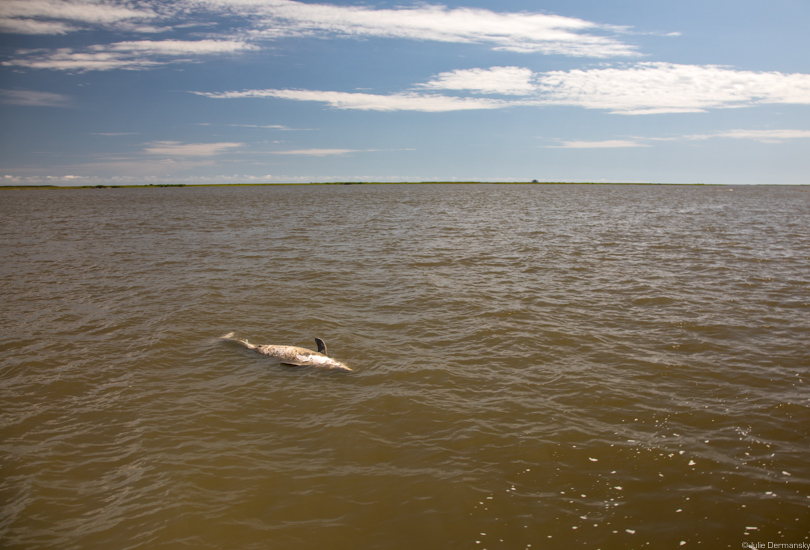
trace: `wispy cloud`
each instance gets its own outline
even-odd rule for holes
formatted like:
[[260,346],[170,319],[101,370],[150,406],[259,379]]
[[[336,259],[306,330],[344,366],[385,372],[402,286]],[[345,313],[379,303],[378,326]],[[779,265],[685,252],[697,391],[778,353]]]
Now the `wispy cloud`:
[[467,8],[452,9],[438,5],[421,5],[417,7],[393,9],[374,9],[365,7],[296,2],[291,0],[276,0],[269,2],[257,2],[253,0],[201,0],[199,4],[218,9],[228,9],[241,15],[255,17],[257,37],[274,39],[283,36],[335,35],[350,37],[362,36],[490,45],[494,49],[531,53],[555,54],[601,58],[638,55],[634,47],[604,34],[615,34],[623,29],[574,18],[536,13],[513,13]]
[[702,140],[714,138],[748,139],[758,141],[765,143],[781,143],[787,140],[798,139],[805,139],[810,138],[810,130],[783,129],[755,130],[735,129],[710,134],[688,135],[685,139],[698,140]]
[[617,114],[649,114],[703,112],[708,109],[742,107],[765,103],[810,104],[810,75],[744,71],[710,65],[704,66],[649,62],[643,62],[627,66],[527,74],[527,69],[520,70],[515,67],[504,67],[485,70],[471,70],[443,73],[426,85],[433,89],[463,90],[491,93],[498,91],[499,80],[506,90],[511,80],[514,93],[520,90],[537,105],[565,105],[604,110]]
[[208,156],[212,156],[237,148],[242,147],[243,143],[224,142],[216,143],[184,143],[176,141],[155,141],[147,144],[143,151],[149,154],[173,157]]
[[508,67],[494,67],[487,69],[479,69],[457,70],[438,74],[430,81],[424,84],[417,84],[417,88],[440,90],[463,90],[485,94],[524,95],[531,94],[535,88],[533,82],[534,74],[530,69],[510,66]]
[[159,14],[147,2],[141,2],[139,7],[133,7],[131,2],[120,1],[116,2],[100,2],[96,0],[3,0],[0,4],[0,18],[5,32],[12,32],[28,34],[62,34],[82,30],[87,25],[96,25],[114,27],[135,21],[145,21],[158,18]]
[[639,56],[635,46],[618,39],[627,28],[550,14],[523,12],[498,12],[484,9],[462,8],[453,9],[440,5],[421,4],[414,7],[388,9],[320,3],[307,3],[289,0],[179,0],[168,2],[157,0],[142,0],[136,3],[124,0],[3,0],[0,4],[0,27],[7,32],[34,34],[63,34],[97,27],[135,32],[159,32],[191,25],[210,26],[227,16],[233,31],[256,43],[276,40],[285,37],[387,38],[483,45],[497,50],[597,58]]
[[41,21],[33,19],[19,19],[6,17],[0,19],[0,32],[14,34],[47,35],[60,35],[77,31],[78,28],[70,24],[59,21]]
[[118,154],[98,154],[95,161],[62,166],[63,171],[75,174],[101,174],[108,175],[127,174],[138,177],[153,176],[162,176],[191,171],[201,168],[217,166],[221,161],[218,156],[237,150],[245,145],[244,143],[226,142],[204,143],[186,143],[178,141],[153,141],[142,144],[142,150]]
[[166,61],[157,61],[135,56],[115,52],[94,50],[77,52],[70,48],[61,48],[53,51],[38,50],[19,52],[23,54],[1,64],[5,66],[14,66],[35,69],[45,69],[82,72],[91,71],[103,71],[115,69],[136,70],[148,69],[163,65]]
[[810,104],[810,75],[744,71],[715,66],[702,66],[647,62],[628,67],[548,72],[537,75],[536,97],[547,104],[580,106],[590,109],[606,109],[618,115],[703,112],[708,109],[742,107],[765,103]]
[[[538,73],[520,67],[494,67],[487,69],[469,69],[441,73],[425,84],[414,84],[414,89],[446,90],[457,95],[413,92],[379,94],[308,90],[283,90],[273,89],[218,92],[191,92],[208,97],[222,99],[251,98],[274,98],[323,102],[334,108],[385,111],[414,111],[437,112],[529,106],[541,107],[559,105],[605,110],[615,114],[631,115],[675,113],[698,113],[713,109],[749,107],[764,104],[810,104],[810,74],[742,71],[723,67],[644,62],[628,66]],[[480,97],[483,94],[521,96],[514,99]],[[471,96],[458,95],[464,92],[475,94]]]
[[385,111],[410,111],[439,112],[478,109],[495,109],[504,106],[502,101],[488,98],[465,98],[432,94],[418,94],[412,93],[385,95],[329,91],[297,90],[283,90],[268,89],[264,90],[250,90],[218,93],[200,92],[191,92],[199,95],[219,99],[250,98],[267,98],[271,97],[294,100],[323,102],[335,108],[342,109]]
[[148,40],[116,42],[100,49],[131,54],[141,53],[170,56],[196,54],[206,55],[236,52],[250,50],[257,50],[258,47],[239,40],[218,40],[204,39],[202,40],[172,40],[152,41]]
[[563,141],[559,144],[542,146],[546,148],[585,149],[596,148],[619,148],[650,147],[659,142],[694,141],[700,141],[714,139],[744,139],[768,143],[781,143],[785,141],[796,139],[810,139],[810,130],[784,129],[770,129],[766,130],[750,129],[733,129],[710,133],[663,137],[654,137],[632,136],[628,138],[598,141]]
[[[121,170],[126,176],[119,173],[96,175],[55,174],[41,175],[19,175],[5,174],[0,176],[0,185],[32,185],[39,184],[62,185],[118,185],[176,183],[196,184],[237,183],[259,182],[264,183],[275,183],[310,182],[323,179],[316,176],[308,176],[269,174],[262,175],[248,174],[190,175],[171,175],[179,170],[167,170],[166,164],[147,165],[145,169],[142,165],[133,165],[130,170]],[[402,178],[393,177],[389,181],[401,181]],[[326,181],[337,181],[336,177]],[[367,177],[358,179],[371,179]]]
[[338,156],[358,152],[366,152],[371,150],[338,149],[316,148],[312,148],[310,149],[287,150],[281,151],[272,151],[271,154],[283,155],[312,156],[322,157],[327,156]]
[[642,143],[638,141],[630,140],[606,140],[602,141],[565,141],[560,145],[545,146],[548,148],[586,149],[595,148],[624,148],[649,147],[650,145]]
[[102,176],[106,179],[106,183],[112,183],[117,179],[125,179],[134,178],[138,179],[150,177],[166,178],[173,174],[183,174],[203,168],[210,168],[219,165],[214,159],[193,157],[188,159],[180,158],[123,158],[117,159],[113,158],[105,159],[94,162],[80,163],[64,167],[68,173],[75,174],[70,178],[78,181],[85,179],[87,175]]
[[301,129],[292,128],[282,125],[267,125],[245,124],[228,124],[228,126],[233,127],[253,128],[258,129],[267,129],[287,131],[300,130],[305,130]]
[[56,93],[26,90],[0,90],[0,102],[8,104],[27,106],[50,107],[64,107],[70,105],[71,101],[69,97]]
[[[276,151],[271,151],[270,154],[283,155],[308,156],[316,156],[320,157],[327,156],[340,156],[353,153],[362,153],[375,152],[392,151],[388,149],[351,149],[329,148],[311,148],[307,149],[284,150]],[[398,151],[413,151],[413,149],[395,149]]]
[[[225,54],[258,49],[257,47],[240,40],[180,40],[171,40],[153,41],[149,40],[118,42],[107,45],[95,45],[80,51],[69,48],[62,48],[55,50],[36,50],[19,52],[16,58],[2,62],[3,66],[17,66],[38,69],[47,69],[82,72],[91,71],[103,71],[115,69],[140,70],[152,68],[179,61],[192,61],[195,56]],[[180,56],[190,56],[185,59],[176,59]]]

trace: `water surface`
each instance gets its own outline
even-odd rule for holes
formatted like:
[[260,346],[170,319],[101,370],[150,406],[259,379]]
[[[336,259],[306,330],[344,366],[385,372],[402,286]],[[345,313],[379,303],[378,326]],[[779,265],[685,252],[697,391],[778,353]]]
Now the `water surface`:
[[[598,548],[740,548],[742,543],[810,542],[810,191],[805,187],[709,187],[534,185],[379,185],[2,191],[0,195],[0,499],[0,545],[5,548],[115,549]],[[232,330],[254,342],[314,347],[313,336],[325,338],[331,355],[356,369],[350,374],[287,367],[216,337]]]

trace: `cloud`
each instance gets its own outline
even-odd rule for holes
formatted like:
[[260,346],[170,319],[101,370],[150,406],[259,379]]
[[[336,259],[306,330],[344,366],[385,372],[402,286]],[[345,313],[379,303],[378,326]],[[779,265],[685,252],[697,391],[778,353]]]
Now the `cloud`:
[[323,102],[335,108],[342,109],[385,111],[411,111],[438,112],[479,109],[496,109],[503,106],[503,102],[494,99],[482,98],[466,98],[429,94],[424,95],[408,93],[402,94],[382,95],[331,91],[287,90],[265,89],[267,90],[250,90],[218,93],[200,92],[191,92],[199,95],[220,99],[249,98],[266,98],[271,97],[294,100]]
[[622,29],[569,17],[526,12],[514,13],[467,8],[450,9],[439,5],[421,5],[413,8],[385,9],[298,2],[291,0],[276,0],[265,2],[250,0],[202,0],[199,5],[226,10],[256,18],[256,37],[273,39],[284,36],[336,35],[347,37],[375,37],[489,45],[494,49],[530,53],[554,54],[600,58],[638,55],[634,47],[595,33],[616,32]]
[[[311,156],[337,156],[354,153],[393,151],[389,149],[340,149],[336,148],[332,149],[324,148],[310,148],[307,149],[272,151],[269,154],[288,155]],[[393,149],[396,151],[412,151],[415,149]]]
[[544,148],[566,148],[570,149],[603,148],[648,147],[653,146],[646,142],[707,140],[716,138],[747,139],[758,141],[764,143],[781,143],[787,140],[810,138],[810,130],[782,129],[759,130],[739,129],[734,129],[705,134],[697,134],[674,137],[646,137],[634,136],[630,139],[621,139],[598,141],[565,141],[560,145],[554,145],[544,146]]
[[36,69],[45,69],[82,72],[93,71],[103,71],[115,69],[136,70],[146,69],[164,65],[165,62],[151,60],[115,52],[103,51],[77,52],[70,48],[61,48],[54,51],[47,51],[37,50],[33,52],[25,52],[25,55],[2,63],[3,66],[15,66]]
[[698,140],[717,138],[750,139],[766,143],[780,143],[786,140],[808,138],[810,138],[810,130],[781,129],[765,130],[754,130],[736,129],[711,134],[691,135],[685,139]]
[[258,47],[239,40],[216,40],[206,39],[193,41],[177,40],[150,41],[148,40],[117,42],[104,47],[96,46],[98,50],[132,53],[140,53],[171,56],[176,55],[187,55],[191,54],[200,55],[227,53],[250,50],[257,50]]
[[630,140],[606,140],[604,141],[565,141],[562,145],[550,146],[545,146],[548,148],[566,148],[573,149],[596,148],[624,148],[649,147],[649,145]]
[[153,9],[142,2],[140,8],[133,8],[129,2],[102,2],[94,0],[3,0],[0,4],[0,18],[4,32],[31,34],[63,34],[83,29],[82,24],[115,27],[121,23],[154,19],[158,17],[158,13]]
[[[714,66],[702,66],[644,62],[629,66],[539,73],[517,67],[494,67],[487,69],[469,69],[440,73],[425,84],[417,84],[413,87],[475,94],[471,96],[410,92],[405,93],[379,94],[308,90],[283,90],[273,89],[218,92],[191,92],[208,97],[220,99],[249,98],[277,98],[301,101],[319,101],[338,109],[441,112],[459,110],[492,109],[523,106],[544,107],[558,105],[606,110],[613,114],[632,115],[674,113],[698,113],[713,109],[749,107],[762,104],[810,104],[810,75],[744,71]],[[520,99],[486,98],[481,94],[520,95]]]
[[0,32],[4,33],[40,35],[40,34],[55,35],[59,35],[77,31],[77,27],[63,22],[55,21],[42,21],[30,19],[0,18]]
[[[133,40],[87,46],[51,49],[19,50],[2,62],[2,66],[33,69],[77,72],[123,70],[149,70],[175,63],[193,62],[204,56],[222,54],[237,55],[259,50],[270,42],[286,37],[351,38],[358,39],[381,38],[477,45],[506,51],[598,58],[638,56],[637,48],[618,39],[618,35],[627,34],[627,29],[570,17],[528,12],[498,12],[484,9],[456,8],[427,4],[391,9],[285,0],[49,0],[0,0],[0,33],[63,35],[70,33],[105,30],[115,33],[157,33],[196,27],[198,40]],[[452,89],[483,93],[518,95],[528,90],[530,72],[517,66],[440,73],[433,81],[420,85],[420,89]],[[491,103],[445,100],[443,106],[429,107],[440,101],[436,96],[427,101],[404,93],[391,100],[374,100],[370,107],[360,96],[336,102],[337,108],[364,108],[380,110],[401,110],[383,106],[403,103],[415,106],[414,110],[455,110],[461,108],[493,108]],[[228,22],[228,37],[216,31]]]
[[421,88],[445,90],[466,90],[477,93],[489,94],[522,95],[531,94],[534,90],[533,73],[530,69],[510,66],[508,67],[493,67],[489,69],[480,69],[459,70],[440,73],[432,80],[427,83],[417,85],[417,88]]
[[274,151],[270,154],[287,155],[316,156],[322,157],[323,156],[331,156],[342,155],[350,153],[372,151],[370,150],[337,149],[323,149],[314,148],[310,149],[289,150],[283,151]]
[[47,69],[82,72],[93,71],[103,71],[116,69],[133,70],[142,70],[180,61],[192,61],[188,59],[172,59],[177,56],[192,56],[226,54],[249,50],[259,49],[243,41],[235,40],[168,40],[158,41],[143,40],[118,42],[107,45],[95,45],[78,52],[70,48],[62,48],[55,50],[38,50],[17,52],[19,57],[2,63],[3,66],[18,66],[36,69]]
[[0,102],[8,104],[26,106],[63,107],[68,106],[71,101],[68,97],[60,94],[27,90],[0,90]]
[[[164,165],[155,165],[146,170],[141,170],[136,173],[124,170],[128,175],[113,174],[115,175],[26,175],[7,174],[0,176],[0,185],[8,186],[15,185],[34,185],[39,184],[76,186],[87,185],[137,185],[171,183],[183,183],[192,185],[207,184],[238,183],[291,183],[295,182],[304,183],[321,180],[328,181],[339,181],[346,178],[330,178],[325,180],[321,177],[308,176],[233,174],[199,175],[172,175],[168,173]],[[391,181],[401,181],[402,178],[391,178]],[[137,170],[139,166],[132,166]]]
[[100,2],[96,0],[4,0],[0,5],[0,16],[5,17],[64,19],[92,23],[113,23],[122,20],[152,18],[158,15],[151,9],[134,9],[128,6],[129,2]]
[[629,67],[548,72],[539,74],[536,83],[536,97],[546,104],[579,106],[591,109],[606,109],[616,114],[703,113],[706,109],[742,107],[765,103],[810,104],[810,75],[741,71],[715,66],[680,65],[667,63],[645,62]]
[[[515,67],[498,67],[487,70],[472,70],[443,73],[426,85],[432,88],[461,89],[485,93],[505,93],[512,81],[514,94],[522,89],[529,100],[510,104],[563,105],[605,110],[615,114],[647,114],[704,112],[708,109],[746,107],[764,103],[810,104],[810,75],[744,71],[710,65],[704,66],[649,62],[643,62],[628,66],[582,70],[559,71],[531,74]],[[499,80],[504,90],[498,90]]]
[[226,17],[239,33],[257,41],[271,41],[285,37],[302,37],[383,38],[484,45],[496,50],[598,58],[639,55],[635,47],[618,40],[615,35],[627,32],[625,28],[549,14],[525,12],[497,12],[483,9],[463,8],[451,9],[445,6],[424,4],[413,7],[387,9],[319,3],[307,3],[290,0],[177,0],[172,2],[142,0],[137,3],[123,0],[3,0],[0,4],[0,24],[6,31],[31,34],[63,34],[96,27],[137,32],[156,32],[193,25],[213,25]]
[[156,155],[178,157],[201,156],[210,156],[220,154],[235,148],[242,147],[243,143],[224,142],[216,143],[184,143],[176,141],[155,141],[150,143],[144,148],[144,152],[152,155]]
[[290,128],[286,126],[282,125],[266,125],[244,124],[228,124],[228,126],[233,127],[255,128],[258,129],[272,129],[288,131],[297,130],[293,128]]
[[218,165],[213,159],[182,159],[178,160],[166,158],[143,158],[133,159],[121,158],[71,165],[64,168],[80,175],[92,174],[110,177],[110,181],[122,174],[126,174],[130,177],[165,176],[172,174],[184,173],[201,168],[210,168]]

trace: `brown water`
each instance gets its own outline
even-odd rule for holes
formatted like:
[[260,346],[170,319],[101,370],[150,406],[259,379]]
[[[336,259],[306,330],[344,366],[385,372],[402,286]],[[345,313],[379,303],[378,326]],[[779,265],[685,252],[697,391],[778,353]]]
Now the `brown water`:
[[[338,549],[739,548],[744,544],[810,542],[810,190],[806,187],[727,187],[496,185],[341,186],[5,191],[0,192],[0,324],[0,547],[11,549]],[[331,355],[357,370],[351,374],[287,367],[217,337],[232,330],[256,343],[314,346],[313,336],[325,338]]]

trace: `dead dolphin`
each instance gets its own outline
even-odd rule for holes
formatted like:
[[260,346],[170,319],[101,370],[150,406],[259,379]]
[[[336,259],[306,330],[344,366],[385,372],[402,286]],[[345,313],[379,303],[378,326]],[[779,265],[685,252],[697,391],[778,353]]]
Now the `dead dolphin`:
[[246,340],[239,339],[234,337],[235,333],[231,332],[221,337],[221,339],[240,343],[248,348],[257,352],[278,359],[283,365],[300,366],[309,366],[332,370],[338,370],[348,372],[354,372],[351,368],[327,356],[327,350],[324,341],[319,338],[314,338],[318,348],[317,352],[301,347],[280,345],[264,345],[258,346],[250,343]]

